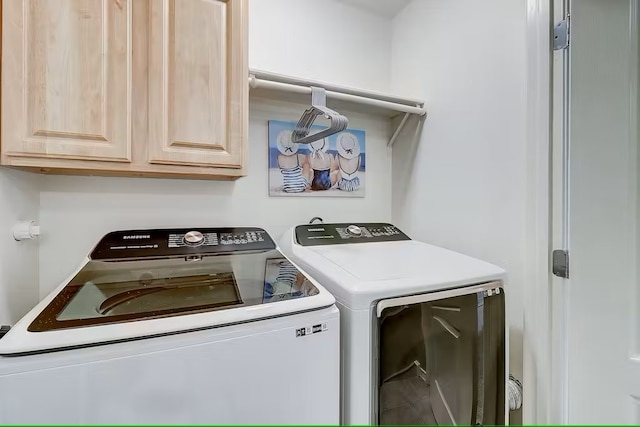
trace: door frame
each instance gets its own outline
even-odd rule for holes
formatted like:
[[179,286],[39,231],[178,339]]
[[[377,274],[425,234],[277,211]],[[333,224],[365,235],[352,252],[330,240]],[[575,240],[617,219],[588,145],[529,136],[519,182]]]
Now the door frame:
[[526,0],[527,95],[527,113],[526,146],[527,162],[526,231],[526,277],[524,285],[523,372],[523,424],[543,424],[566,423],[566,342],[562,317],[566,311],[559,302],[558,293],[563,291],[562,280],[551,274],[551,251],[558,246],[558,213],[553,211],[562,194],[562,185],[552,179],[554,170],[562,166],[562,157],[555,143],[562,134],[562,128],[554,126],[561,111],[555,108],[564,88],[558,82],[558,76],[564,65],[563,54],[552,50],[553,25],[558,19],[558,11],[565,11],[566,0]]
[[[552,49],[553,25],[568,14],[570,0],[527,0],[527,160],[527,217],[526,228],[527,248],[523,340],[523,383],[524,391],[523,424],[568,424],[568,320],[567,316],[569,303],[566,280],[551,274],[551,251],[568,245],[569,227],[562,206],[568,187],[567,181],[561,182],[569,135],[564,132],[569,120],[563,114],[567,107],[562,104],[571,92],[565,77],[569,70],[568,54]],[[638,36],[640,32],[640,0],[631,0],[631,13],[632,61],[638,62]],[[636,97],[632,97],[631,110],[636,122],[632,124],[632,135],[638,138],[637,114],[640,108]],[[634,301],[636,311],[640,309],[640,289]],[[635,92],[640,93],[639,83],[633,80],[632,87]],[[563,154],[563,133],[565,138]]]

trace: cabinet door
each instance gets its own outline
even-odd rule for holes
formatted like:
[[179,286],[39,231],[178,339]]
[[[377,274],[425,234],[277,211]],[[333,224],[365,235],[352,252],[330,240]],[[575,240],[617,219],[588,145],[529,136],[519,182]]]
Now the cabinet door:
[[128,162],[131,156],[130,104],[131,96],[131,0],[3,0],[2,102],[2,151],[5,156],[24,156]]
[[247,0],[180,0],[150,0],[149,79],[149,163],[241,168],[247,131],[248,102],[247,29],[246,20]]

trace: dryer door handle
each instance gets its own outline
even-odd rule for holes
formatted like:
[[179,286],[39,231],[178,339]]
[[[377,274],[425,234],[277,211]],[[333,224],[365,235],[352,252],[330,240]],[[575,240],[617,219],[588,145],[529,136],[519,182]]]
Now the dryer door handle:
[[477,285],[463,287],[442,291],[421,294],[387,299],[378,302],[376,308],[378,319],[382,316],[383,311],[388,308],[411,305],[454,297],[464,295],[486,291],[493,293],[494,289],[496,293],[503,292],[502,287],[502,282],[497,281],[493,281]]

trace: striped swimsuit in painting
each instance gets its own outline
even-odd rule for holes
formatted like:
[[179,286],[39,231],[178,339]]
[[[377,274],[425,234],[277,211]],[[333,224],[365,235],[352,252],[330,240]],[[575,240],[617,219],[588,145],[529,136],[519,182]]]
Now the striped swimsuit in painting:
[[306,189],[308,184],[307,181],[302,174],[302,169],[299,163],[299,159],[297,155],[296,156],[297,165],[291,169],[287,169],[281,168],[281,172],[283,176],[283,191],[287,193],[295,193],[304,192]]
[[358,190],[360,187],[360,181],[358,177],[356,176],[351,179],[345,178],[341,177],[338,183],[338,188],[343,191],[347,191],[350,192]]
[[339,180],[337,185],[340,190],[350,192],[358,190],[360,187],[360,182],[359,177],[355,175],[360,167],[360,162],[359,157],[355,169],[350,173],[344,170],[343,159],[339,157],[339,162],[341,178]]

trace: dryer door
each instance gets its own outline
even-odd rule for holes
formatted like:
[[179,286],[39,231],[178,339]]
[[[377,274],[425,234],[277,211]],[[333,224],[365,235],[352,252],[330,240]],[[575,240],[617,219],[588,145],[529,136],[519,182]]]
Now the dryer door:
[[504,293],[498,282],[446,291],[384,300],[377,304],[379,353],[378,358],[378,419],[380,424],[505,424],[505,344]]

